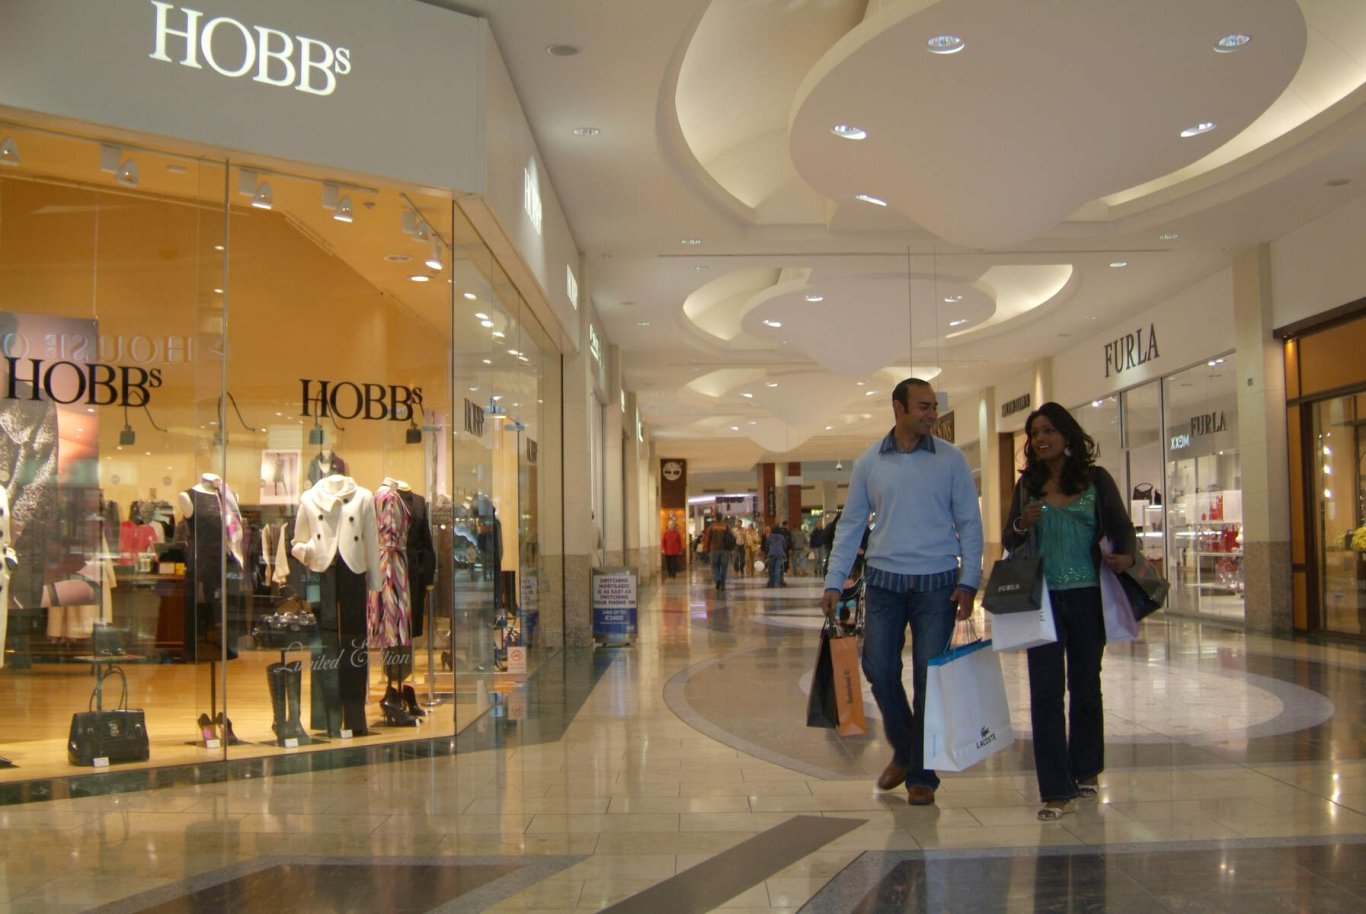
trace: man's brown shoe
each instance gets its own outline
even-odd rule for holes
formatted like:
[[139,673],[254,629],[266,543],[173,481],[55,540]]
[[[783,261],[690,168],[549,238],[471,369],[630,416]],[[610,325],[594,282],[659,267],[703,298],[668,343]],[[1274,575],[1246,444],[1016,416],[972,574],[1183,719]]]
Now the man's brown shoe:
[[880,775],[877,781],[877,787],[881,790],[892,790],[904,783],[907,775],[907,769],[891,761]]
[[924,806],[933,805],[935,800],[935,790],[930,787],[922,785],[913,785],[908,788],[908,796],[909,804],[913,806]]

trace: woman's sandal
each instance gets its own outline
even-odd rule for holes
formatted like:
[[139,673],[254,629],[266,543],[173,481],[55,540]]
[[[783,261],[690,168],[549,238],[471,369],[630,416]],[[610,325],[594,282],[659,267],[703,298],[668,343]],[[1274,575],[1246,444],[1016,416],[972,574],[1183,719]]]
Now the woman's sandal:
[[1094,798],[1098,796],[1098,786],[1094,784],[1078,784],[1079,797],[1086,799]]
[[1038,820],[1044,822],[1055,821],[1072,812],[1066,801],[1061,805],[1056,805],[1046,804],[1038,811],[1037,816]]

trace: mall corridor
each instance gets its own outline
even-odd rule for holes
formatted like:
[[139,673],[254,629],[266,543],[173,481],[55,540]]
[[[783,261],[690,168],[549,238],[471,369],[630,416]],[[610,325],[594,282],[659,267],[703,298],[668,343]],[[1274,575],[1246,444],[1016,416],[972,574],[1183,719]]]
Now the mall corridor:
[[818,642],[815,579],[795,577],[783,591],[765,589],[758,577],[736,579],[719,595],[701,570],[642,592],[637,644],[560,654],[455,739],[299,755],[300,773],[256,778],[245,764],[220,783],[196,783],[193,769],[162,770],[152,790],[0,806],[6,852],[0,860],[0,911],[468,911],[647,910],[654,914],[714,910],[834,912],[1225,911],[1361,911],[1366,905],[1366,765],[1363,761],[1363,655],[1357,647],[1255,636],[1158,615],[1144,624],[1142,640],[1109,648],[1105,661],[1107,764],[1099,796],[1056,823],[1038,823],[1028,735],[1028,694],[1022,655],[1001,655],[1017,736],[1015,745],[965,774],[946,774],[935,807],[911,809],[902,790],[881,795],[872,784],[888,755],[868,696],[872,734],[845,739],[804,725],[805,691]]

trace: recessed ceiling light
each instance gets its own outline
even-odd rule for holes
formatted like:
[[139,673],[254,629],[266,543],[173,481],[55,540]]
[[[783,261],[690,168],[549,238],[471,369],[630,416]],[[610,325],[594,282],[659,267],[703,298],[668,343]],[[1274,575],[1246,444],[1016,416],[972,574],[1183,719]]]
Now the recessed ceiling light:
[[1218,40],[1214,46],[1214,50],[1219,53],[1230,53],[1238,50],[1247,45],[1252,39],[1250,35],[1235,33],[1223,37]]
[[552,56],[563,57],[573,56],[579,53],[579,47],[568,44],[551,44],[546,47],[546,52]]
[[468,300],[477,300],[477,295],[472,292],[463,292],[463,297]]
[[481,311],[473,313],[473,315],[476,319],[481,320],[488,320],[489,316],[485,313]]
[[943,300],[946,303],[955,303],[961,301],[963,297],[962,295],[955,294],[953,295],[945,296]]
[[1334,178],[1336,179],[1331,179],[1325,182],[1327,187],[1337,187],[1344,186],[1351,183],[1351,178]]
[[955,319],[957,320],[950,321],[948,327],[956,327],[968,323],[968,319]]
[[813,293],[805,295],[805,301],[814,303],[823,301],[825,296]]
[[932,53],[944,55],[957,53],[965,48],[965,42],[961,37],[948,34],[931,37],[926,43],[927,49]]
[[223,289],[221,288],[215,287],[212,291],[216,294],[223,294]]
[[220,244],[213,245],[213,250],[221,252],[225,250],[225,246]]
[[1208,132],[1216,128],[1215,122],[1203,121],[1192,127],[1188,127],[1180,132],[1180,137],[1187,138],[1197,136]]
[[705,265],[694,265],[690,268],[696,272],[703,272],[709,270],[709,266]]
[[424,283],[430,281],[431,277],[425,274],[414,274],[410,276],[410,280],[417,283]]
[[739,395],[743,398],[752,399],[754,395],[750,392],[743,392]]
[[869,383],[868,382],[867,380],[860,380],[856,382],[857,387],[858,386],[865,386]]
[[505,333],[501,331],[495,330],[491,333],[491,337],[497,339],[501,339],[505,337]]
[[1128,262],[1120,260],[1121,261],[1114,261],[1109,263],[1110,268],[1122,268],[1128,266]]
[[482,363],[487,365],[491,365],[492,364],[492,360],[487,358],[482,360]]
[[741,429],[737,426],[729,426],[730,430],[738,432]]
[[868,203],[884,207],[888,205],[886,201],[871,195],[865,194],[857,194],[854,198]]
[[1180,237],[1179,233],[1173,232],[1167,232],[1159,235],[1158,239],[1162,241],[1172,241],[1176,240]]
[[775,388],[779,386],[779,383],[775,381],[768,381],[764,384],[770,388]]
[[840,137],[852,140],[861,140],[867,137],[867,132],[859,127],[847,124],[837,124],[831,128],[831,132]]
[[681,239],[681,243],[685,245],[693,246],[702,244],[701,239],[695,238],[685,238]]
[[572,129],[572,133],[577,136],[584,137],[595,136],[601,133],[600,128],[589,126],[581,126]]
[[762,323],[766,326],[773,328],[779,328],[783,325],[780,321],[769,319],[765,319]]
[[385,255],[384,260],[391,263],[404,263],[409,261],[412,259],[409,254],[396,253]]
[[628,307],[636,305],[636,302],[633,300],[627,300],[620,302],[620,305],[624,307]]
[[493,328],[493,321],[486,319],[480,321],[482,327],[489,328]]
[[834,426],[830,425],[829,425],[825,427],[825,431],[830,431],[834,429]]
[[650,322],[646,320],[638,321],[637,320],[636,325],[640,327],[650,327]]
[[865,392],[865,396],[873,396],[877,394],[877,390],[869,390]]
[[1094,400],[1091,405],[1095,408],[1100,408],[1103,406],[1103,402],[1100,400]]

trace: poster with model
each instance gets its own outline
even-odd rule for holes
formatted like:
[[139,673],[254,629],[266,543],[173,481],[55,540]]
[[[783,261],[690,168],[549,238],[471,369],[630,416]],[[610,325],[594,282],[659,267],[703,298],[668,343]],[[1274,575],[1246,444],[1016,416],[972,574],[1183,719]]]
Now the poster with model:
[[294,504],[298,501],[301,460],[301,451],[297,449],[268,449],[261,451],[259,504]]
[[82,576],[82,570],[95,565],[100,548],[101,507],[98,483],[98,413],[90,405],[112,405],[125,391],[94,366],[98,364],[98,334],[95,320],[0,311],[0,474],[10,510],[9,544],[15,555],[0,616],[0,629],[11,665],[23,668],[31,663],[34,636],[62,639],[86,637],[99,609],[80,611],[76,607],[97,607],[101,602],[98,583]]

